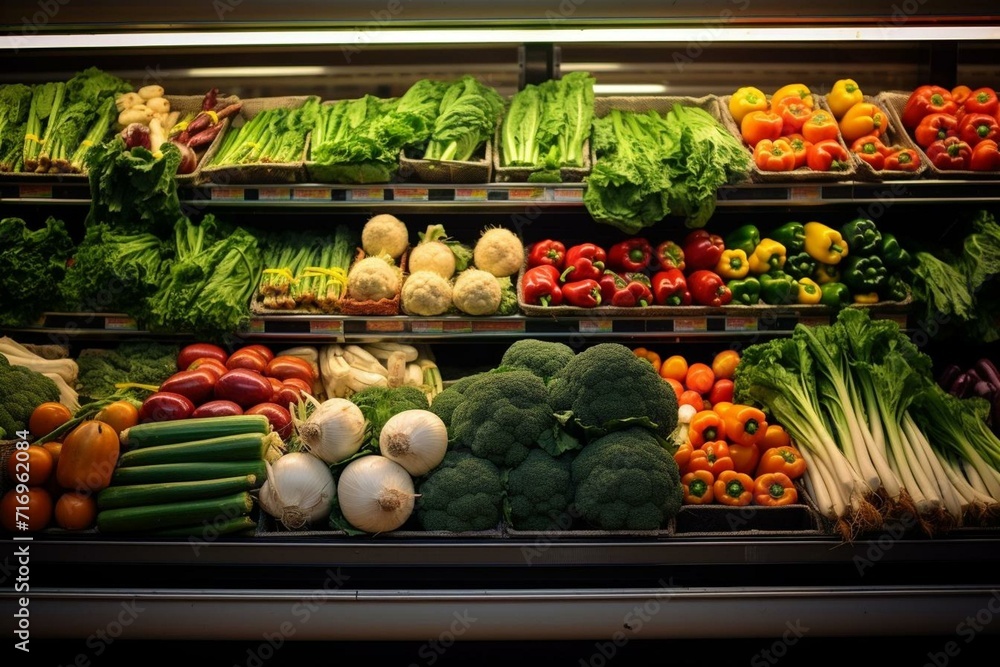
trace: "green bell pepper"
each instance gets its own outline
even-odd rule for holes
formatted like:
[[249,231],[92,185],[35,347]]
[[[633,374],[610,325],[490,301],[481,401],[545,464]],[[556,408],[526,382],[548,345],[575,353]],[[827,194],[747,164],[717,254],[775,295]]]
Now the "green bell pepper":
[[789,222],[775,229],[768,237],[782,244],[786,249],[787,256],[795,255],[804,251],[805,237],[804,224],[796,222]]
[[887,267],[897,270],[908,268],[913,264],[912,256],[906,250],[902,248],[895,236],[891,234],[882,234],[880,253],[884,263]]
[[724,242],[725,248],[729,250],[742,249],[748,257],[753,254],[754,250],[761,240],[761,236],[757,227],[751,224],[747,224],[738,228],[725,237]]
[[850,250],[850,254],[854,256],[866,256],[878,253],[881,247],[882,236],[874,221],[864,218],[858,218],[845,224],[841,229],[841,233]]
[[785,272],[797,279],[804,278],[812,278],[818,264],[808,253],[800,252],[787,257],[783,268]]
[[904,301],[909,295],[909,287],[905,281],[898,275],[890,275],[886,281],[884,287],[879,292],[881,298],[890,301]]
[[851,255],[843,263],[842,280],[854,294],[879,292],[884,289],[888,276],[887,270],[882,260],[879,256],[862,257]]
[[731,303],[738,305],[758,305],[760,298],[761,285],[757,277],[749,276],[743,279],[734,279],[727,282],[727,287],[732,291],[733,297]]
[[837,309],[845,307],[852,302],[852,297],[849,288],[844,284],[840,282],[829,282],[820,286],[821,292],[820,304]]
[[761,287],[761,300],[768,305],[780,305],[797,303],[798,293],[800,287],[796,280],[783,271],[772,271],[759,276]]

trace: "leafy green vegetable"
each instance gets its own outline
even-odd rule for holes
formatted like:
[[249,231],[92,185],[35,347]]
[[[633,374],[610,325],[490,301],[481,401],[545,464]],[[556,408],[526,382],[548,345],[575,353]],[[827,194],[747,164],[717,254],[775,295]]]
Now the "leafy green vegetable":
[[471,76],[463,76],[449,87],[442,98],[431,136],[423,156],[426,160],[445,160],[468,161],[487,140],[491,139],[504,107],[504,101],[496,90],[483,84]]
[[73,244],[62,221],[49,217],[41,229],[31,230],[23,219],[15,218],[0,219],[0,326],[19,326],[31,323],[44,312],[60,302],[59,285],[66,270],[66,262],[72,252]]
[[210,162],[211,166],[261,163],[284,163],[300,161],[305,147],[306,136],[313,128],[320,113],[319,97],[309,96],[300,108],[276,108],[263,110],[243,125],[228,132],[222,144]]
[[18,431],[27,429],[29,420],[33,410],[41,403],[49,401],[59,401],[60,392],[52,380],[42,374],[23,366],[13,365],[8,361],[5,355],[0,354],[0,396],[4,397],[0,405],[0,439],[14,436]]
[[[158,385],[177,371],[176,361],[179,350],[178,346],[151,342],[120,343],[115,349],[89,348],[81,351],[77,360],[79,369],[77,389],[81,395],[97,400],[121,393],[114,385],[118,383],[130,383]],[[126,393],[146,395],[142,390],[130,389]]]
[[400,412],[413,409],[429,410],[428,398],[419,388],[408,385],[394,388],[374,386],[352,394],[350,400],[359,407],[366,420],[365,442],[362,448],[378,454],[379,448],[379,438],[382,428],[389,419]]
[[583,167],[583,147],[590,134],[594,108],[593,77],[585,72],[573,72],[560,79],[547,81],[539,85],[529,84],[512,98],[509,110],[504,118],[501,133],[503,164],[511,166],[545,167],[544,171],[535,177],[535,182],[552,178],[559,180],[558,170],[559,166]]
[[21,84],[0,85],[0,172],[13,172],[20,171],[20,167],[23,162],[25,128],[32,97],[31,87]]

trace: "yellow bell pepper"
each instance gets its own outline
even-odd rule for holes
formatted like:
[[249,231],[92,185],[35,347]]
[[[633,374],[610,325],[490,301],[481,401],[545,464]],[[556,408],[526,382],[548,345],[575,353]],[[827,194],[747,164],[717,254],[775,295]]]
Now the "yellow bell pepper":
[[744,117],[749,113],[753,111],[767,111],[769,107],[767,98],[765,93],[757,88],[749,86],[739,88],[731,97],[729,101],[729,110],[737,125],[740,125]]
[[799,287],[797,300],[799,304],[811,305],[819,303],[822,296],[822,290],[816,282],[809,278],[804,277],[798,280]]
[[741,249],[729,249],[724,251],[714,270],[722,277],[727,280],[732,279],[742,279],[747,275],[750,269],[748,259],[746,253]]
[[839,120],[845,115],[850,108],[856,104],[864,101],[864,95],[857,83],[852,79],[843,79],[836,81],[826,99],[828,105],[836,118]]
[[841,275],[837,265],[820,263],[815,270],[813,274],[813,278],[818,285],[824,285],[828,283],[840,282]]
[[783,86],[776,91],[771,98],[771,103],[772,107],[778,104],[783,99],[787,97],[798,97],[809,109],[815,109],[815,103],[811,90],[804,84],[796,83]]
[[785,264],[786,260],[786,250],[785,246],[773,239],[767,238],[763,238],[755,248],[753,253],[749,258],[749,271],[757,276],[766,273],[772,270],[781,270]]
[[878,303],[880,297],[879,297],[878,293],[864,293],[862,294],[853,294],[852,296],[854,303],[869,305]]
[[807,254],[818,262],[825,264],[837,264],[848,255],[848,246],[839,231],[819,222],[809,222],[804,225],[805,237],[804,249]]
[[850,145],[859,138],[869,136],[880,137],[886,130],[888,126],[888,116],[877,104],[862,102],[852,106],[840,120],[839,125],[841,133],[846,143]]

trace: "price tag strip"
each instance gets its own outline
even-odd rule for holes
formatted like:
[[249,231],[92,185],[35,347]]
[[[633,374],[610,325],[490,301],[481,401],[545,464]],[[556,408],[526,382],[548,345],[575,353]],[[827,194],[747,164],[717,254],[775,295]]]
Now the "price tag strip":
[[243,201],[245,198],[245,189],[238,187],[214,187],[210,189],[211,197],[212,201]]
[[292,198],[296,200],[319,201],[330,201],[332,198],[332,189],[328,188],[296,188],[292,190]]
[[578,325],[580,333],[611,333],[613,330],[613,320],[609,319],[588,319],[584,320],[580,320]]
[[730,332],[754,332],[758,331],[758,317],[739,316],[735,317],[727,316],[725,319],[725,331]]
[[696,333],[708,331],[708,320],[704,317],[699,318],[674,318],[674,332]]

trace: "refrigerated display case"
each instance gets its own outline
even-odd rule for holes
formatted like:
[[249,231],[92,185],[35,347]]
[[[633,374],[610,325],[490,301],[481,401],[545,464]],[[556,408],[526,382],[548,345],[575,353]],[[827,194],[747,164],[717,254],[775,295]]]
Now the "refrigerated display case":
[[[933,538],[887,530],[848,542],[817,525],[758,531],[741,519],[714,531],[673,530],[656,537],[545,533],[528,538],[359,537],[302,532],[188,542],[51,533],[25,543],[3,536],[4,561],[29,545],[32,638],[81,638],[94,633],[94,619],[115,619],[132,603],[144,610],[118,626],[126,639],[257,639],[275,632],[294,639],[427,640],[456,622],[456,609],[476,620],[461,627],[462,639],[558,639],[780,637],[789,619],[803,619],[812,637],[951,635],[962,620],[988,607],[999,586],[1000,537],[994,529],[961,528]],[[575,0],[548,3],[354,2],[348,8],[319,2],[188,1],[125,8],[109,2],[4,3],[1,82],[50,80],[92,64],[134,81],[160,81],[176,94],[200,94],[213,84],[242,98],[312,93],[327,99],[398,94],[419,78],[474,74],[508,96],[526,84],[580,69],[596,75],[600,93],[692,96],[728,94],[741,85],[771,87],[802,79],[818,90],[847,75],[871,90],[908,90],[922,83],[1000,85],[1000,17],[993,3],[964,1],[943,8],[916,1],[883,7],[855,1],[814,9],[784,1],[644,2],[617,3]],[[588,220],[580,184],[393,184],[372,188],[303,183],[292,187],[208,184],[181,187],[181,199],[195,214],[212,213],[262,227],[339,222],[359,225],[373,212],[396,213],[414,230],[442,219],[453,236],[469,239],[488,223],[515,227],[528,242],[556,233],[607,240],[621,236]],[[408,317],[373,319],[291,315],[261,317],[237,339],[282,344],[379,339],[431,342],[450,362],[449,376],[494,363],[506,345],[524,336],[566,341],[582,347],[601,340],[700,351],[787,335],[800,319],[792,312],[773,317],[623,318],[497,318],[487,326],[419,327]],[[725,229],[757,215],[813,219],[864,211],[900,237],[933,238],[954,210],[999,209],[1000,180],[745,184],[722,188],[713,224]],[[11,177],[0,184],[0,213],[30,218],[54,215],[81,224],[90,198],[86,182],[38,183]],[[49,313],[43,327],[12,331],[24,341],[106,345],[138,338],[189,340],[190,336],[147,334],[107,314]],[[912,313],[888,313],[914,333],[926,326]],[[5,609],[20,597],[6,574]],[[680,231],[681,222],[667,220],[663,231]]]

